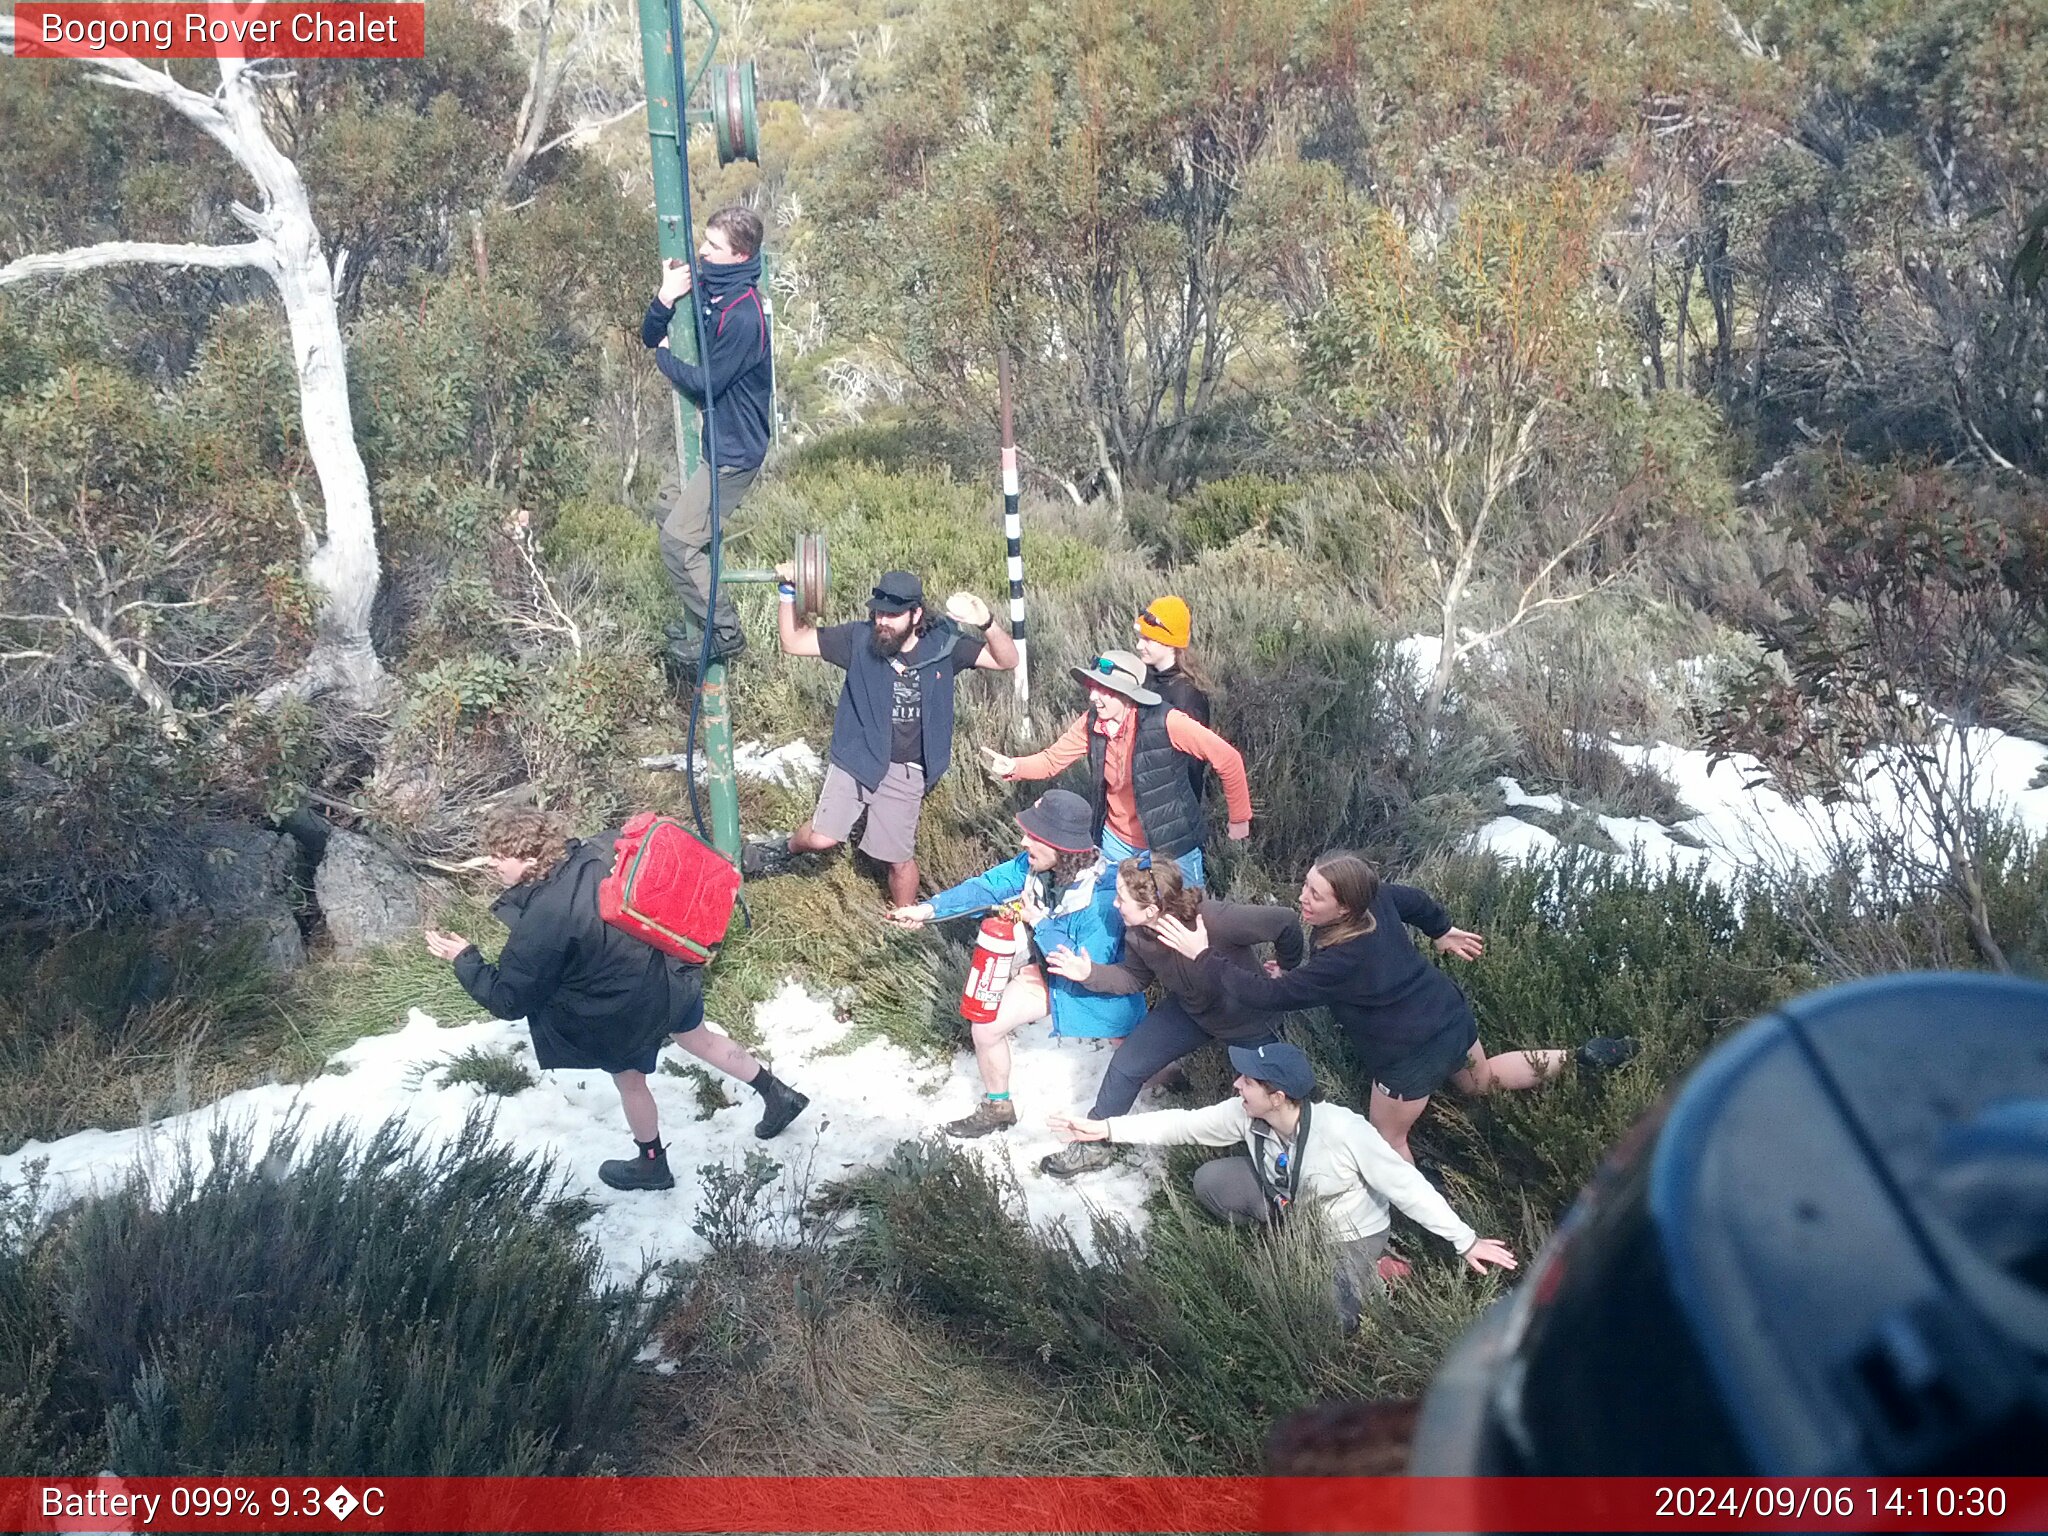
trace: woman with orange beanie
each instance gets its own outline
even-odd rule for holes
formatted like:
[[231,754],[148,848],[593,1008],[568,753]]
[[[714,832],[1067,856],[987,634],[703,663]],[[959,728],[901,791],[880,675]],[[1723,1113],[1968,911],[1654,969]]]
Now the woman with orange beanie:
[[[1192,615],[1188,603],[1176,594],[1159,597],[1141,611],[1134,622],[1136,655],[1147,665],[1149,687],[1161,695],[1169,707],[1182,711],[1204,726],[1211,724],[1210,683],[1187,655],[1192,636]],[[1199,798],[1205,796],[1207,773],[1205,764],[1197,760],[1190,766],[1190,781]]]

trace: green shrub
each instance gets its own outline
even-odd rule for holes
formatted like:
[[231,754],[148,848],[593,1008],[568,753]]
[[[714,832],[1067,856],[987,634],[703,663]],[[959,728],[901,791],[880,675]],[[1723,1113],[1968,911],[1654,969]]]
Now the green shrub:
[[1270,532],[1282,517],[1296,487],[1261,476],[1247,474],[1208,482],[1177,503],[1126,499],[1126,513],[1139,540],[1167,563],[1179,564],[1205,551],[1221,549],[1253,531]]
[[537,1080],[533,1072],[514,1053],[472,1046],[452,1057],[440,1076],[443,1086],[472,1084],[487,1094],[498,1097],[512,1097],[535,1085]]
[[967,1338],[1068,1389],[1076,1417],[1119,1433],[1148,1432],[1166,1466],[1180,1473],[1246,1472],[1258,1467],[1265,1428],[1273,1418],[1318,1398],[1399,1396],[1421,1388],[1449,1339],[1469,1321],[1492,1289],[1454,1281],[1447,1265],[1423,1265],[1395,1297],[1371,1305],[1357,1342],[1343,1340],[1332,1301],[1329,1245],[1311,1217],[1272,1237],[1225,1228],[1198,1215],[1175,1188],[1142,1240],[1116,1220],[1098,1218],[1092,1235],[1099,1258],[1089,1260],[1065,1230],[1037,1234],[1015,1215],[1016,1191],[956,1147],[924,1143],[901,1146],[887,1164],[827,1193],[828,1204],[858,1211],[857,1260]]
[[392,1123],[358,1141],[340,1132],[305,1140],[291,1127],[259,1158],[246,1135],[217,1132],[153,1193],[141,1176],[0,1247],[0,1418],[40,1394],[45,1408],[41,1473],[59,1472],[440,1475],[575,1474],[606,1469],[632,1406],[630,1365],[645,1333],[643,1287],[601,1287],[598,1250],[575,1230],[584,1211],[563,1201],[551,1166],[492,1144],[488,1120],[474,1116],[459,1137],[432,1151]]
[[0,1151],[32,1139],[52,1139],[90,1127],[115,1128],[194,1107],[260,1078],[273,1067],[269,1049],[277,1031],[276,978],[262,967],[252,935],[209,939],[188,926],[91,929],[60,937],[11,942],[0,950]]

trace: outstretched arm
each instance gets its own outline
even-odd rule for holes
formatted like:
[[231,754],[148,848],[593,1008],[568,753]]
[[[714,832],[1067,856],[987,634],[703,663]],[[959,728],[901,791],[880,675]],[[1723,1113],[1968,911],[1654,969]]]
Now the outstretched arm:
[[1040,780],[1052,778],[1069,765],[1087,754],[1087,718],[1085,714],[1076,719],[1051,745],[1039,752],[1020,758],[1013,758],[984,749],[989,770],[994,776],[1008,780]]

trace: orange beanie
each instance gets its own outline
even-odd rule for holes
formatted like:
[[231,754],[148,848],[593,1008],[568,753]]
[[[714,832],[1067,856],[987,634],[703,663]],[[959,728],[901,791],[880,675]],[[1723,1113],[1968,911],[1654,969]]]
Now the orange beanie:
[[1157,598],[1138,617],[1137,624],[1141,633],[1148,638],[1176,649],[1186,649],[1191,643],[1192,620],[1189,605],[1177,594]]

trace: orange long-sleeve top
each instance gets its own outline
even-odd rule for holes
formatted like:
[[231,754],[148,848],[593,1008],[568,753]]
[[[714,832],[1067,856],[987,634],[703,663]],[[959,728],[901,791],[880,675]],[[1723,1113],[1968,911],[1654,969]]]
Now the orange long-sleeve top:
[[[1091,711],[1077,718],[1056,740],[1039,752],[1016,759],[1013,780],[1047,780],[1087,755],[1087,731],[1097,729],[1108,738],[1103,770],[1106,793],[1106,826],[1132,848],[1148,847],[1138,815],[1130,776],[1136,729],[1136,715],[1127,715],[1116,729],[1102,729]],[[1230,743],[1180,710],[1172,709],[1166,715],[1167,734],[1175,749],[1209,763],[1224,787],[1229,819],[1232,823],[1249,822],[1253,817],[1248,782],[1241,754]]]

